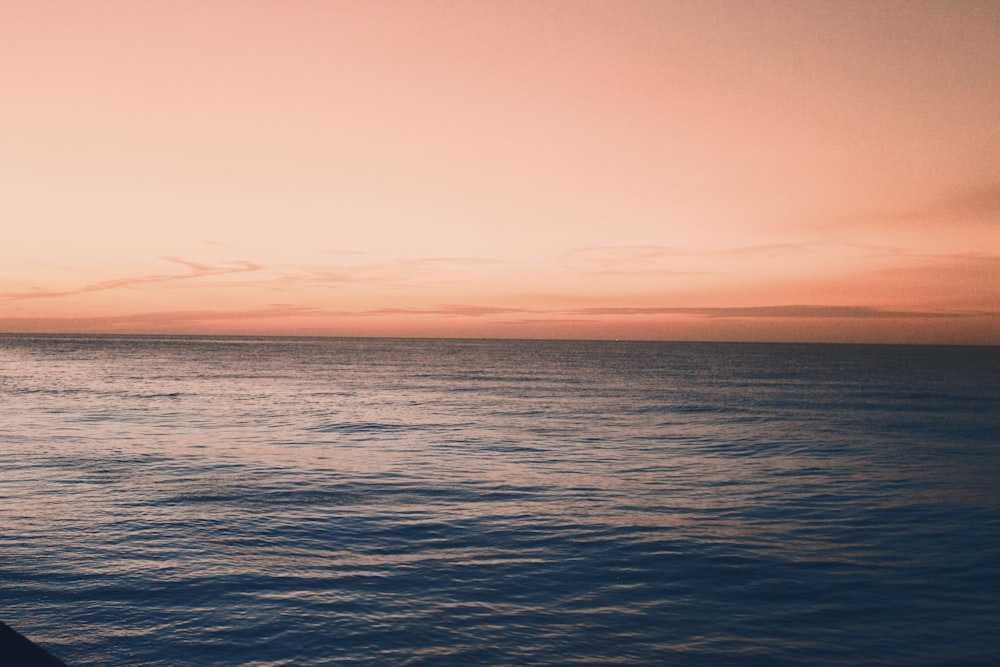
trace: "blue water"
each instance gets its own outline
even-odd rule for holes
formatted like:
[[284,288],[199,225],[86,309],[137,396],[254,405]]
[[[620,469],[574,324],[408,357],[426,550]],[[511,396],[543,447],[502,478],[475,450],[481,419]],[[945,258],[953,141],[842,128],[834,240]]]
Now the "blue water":
[[74,665],[512,665],[621,664],[644,665],[989,665],[1000,650],[1000,348],[955,347],[333,339],[168,338],[0,335],[0,618]]

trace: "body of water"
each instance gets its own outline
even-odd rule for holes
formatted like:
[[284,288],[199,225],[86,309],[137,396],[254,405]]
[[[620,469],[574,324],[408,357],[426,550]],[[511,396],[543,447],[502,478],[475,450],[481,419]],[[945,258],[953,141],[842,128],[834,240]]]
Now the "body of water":
[[119,665],[718,665],[992,665],[1000,646],[1000,348],[962,347],[348,339],[47,336],[0,336],[0,618],[76,667]]

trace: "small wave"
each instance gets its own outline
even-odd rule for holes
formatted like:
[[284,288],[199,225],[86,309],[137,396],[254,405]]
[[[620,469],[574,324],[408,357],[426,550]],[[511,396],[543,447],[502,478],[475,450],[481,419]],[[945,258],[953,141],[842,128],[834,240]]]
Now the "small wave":
[[161,500],[156,504],[168,506],[180,506],[206,504],[226,504],[257,507],[268,506],[324,506],[351,505],[374,502],[375,498],[371,497],[367,494],[318,490],[310,491],[278,491],[248,488],[236,489],[220,489],[204,488],[185,491],[172,495]]
[[130,398],[147,400],[150,399],[175,398],[180,398],[183,394],[180,392],[167,392],[165,393],[131,394]]
[[6,391],[14,395],[32,395],[37,394],[57,396],[61,396],[88,393],[97,393],[82,389],[76,388],[59,388],[37,387],[25,387],[21,388],[16,387]]
[[392,423],[364,422],[344,422],[340,423],[327,424],[310,429],[317,432],[336,433],[366,433],[395,432],[408,430],[415,427],[411,425]]
[[372,434],[383,434],[416,431],[448,429],[457,427],[457,425],[433,423],[413,423],[369,422],[336,422],[338,423],[324,424],[308,429],[314,432],[327,433],[357,434],[361,435]]

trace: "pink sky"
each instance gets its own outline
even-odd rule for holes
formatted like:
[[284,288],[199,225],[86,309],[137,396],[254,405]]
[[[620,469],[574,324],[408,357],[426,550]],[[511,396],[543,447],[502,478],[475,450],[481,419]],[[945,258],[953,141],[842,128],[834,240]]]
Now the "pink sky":
[[1000,344],[1000,2],[543,2],[366,2],[206,0],[67,2],[7,0],[0,25],[0,332],[234,333],[979,343]]

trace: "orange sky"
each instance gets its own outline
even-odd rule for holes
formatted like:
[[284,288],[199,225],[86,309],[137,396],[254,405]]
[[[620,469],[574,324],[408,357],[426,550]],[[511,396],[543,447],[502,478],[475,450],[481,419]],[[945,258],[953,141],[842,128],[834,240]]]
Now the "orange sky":
[[0,23],[0,331],[223,333],[1000,343],[1000,2],[958,2],[456,1],[342,2],[292,0],[3,1]]

